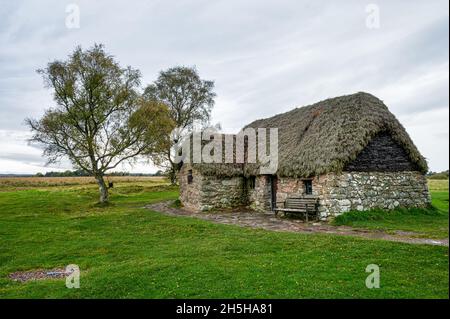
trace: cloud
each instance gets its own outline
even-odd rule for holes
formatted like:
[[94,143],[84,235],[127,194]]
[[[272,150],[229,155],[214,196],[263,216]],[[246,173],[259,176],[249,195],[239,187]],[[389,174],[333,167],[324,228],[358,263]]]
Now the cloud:
[[[23,122],[25,117],[39,117],[52,103],[51,92],[43,87],[42,79],[34,72],[54,59],[63,59],[78,45],[88,47],[95,43],[104,43],[108,51],[115,55],[121,64],[139,68],[143,75],[143,85],[153,81],[160,70],[177,64],[196,65],[202,77],[215,80],[218,95],[212,115],[213,122],[220,122],[227,131],[235,131],[249,122],[330,97],[366,90],[381,98],[402,122],[420,149],[429,160],[433,170],[448,169],[448,153],[438,155],[437,149],[445,149],[444,143],[448,143],[448,123],[442,117],[448,113],[448,66],[448,2],[444,0],[434,1],[376,1],[380,9],[380,29],[368,29],[365,24],[367,3],[356,0],[342,2],[285,0],[273,2],[249,1],[219,1],[195,0],[171,1],[75,1],[80,7],[80,29],[69,29],[65,27],[66,3],[55,0],[37,1],[16,1],[3,4],[0,15],[0,130],[26,132]],[[9,151],[8,166],[0,165],[0,171],[25,169],[17,163],[26,162],[28,157],[19,158],[20,154],[36,151],[20,141],[10,141],[0,134],[0,144],[20,145],[20,151]],[[138,164],[133,171],[148,170],[148,164]],[[415,116],[432,122],[419,124]],[[433,139],[432,148],[428,144]]]
[[40,155],[19,153],[4,153],[0,155],[0,159],[6,160],[19,161],[20,161],[27,164],[34,165],[41,165],[45,164],[42,162],[44,162],[41,156]]

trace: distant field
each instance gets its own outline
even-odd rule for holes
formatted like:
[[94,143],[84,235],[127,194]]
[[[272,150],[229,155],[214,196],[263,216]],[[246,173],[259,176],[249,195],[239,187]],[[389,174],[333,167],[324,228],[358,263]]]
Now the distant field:
[[[96,182],[93,177],[0,177],[0,187],[9,186],[37,187],[42,186],[61,186],[76,185],[95,184]],[[106,178],[114,182],[133,182],[156,181],[161,181],[165,179],[164,177],[150,176],[114,176]],[[439,180],[427,179],[431,191],[444,191],[449,189],[449,180]]]
[[[97,181],[92,177],[0,177],[0,191],[5,190],[16,190],[40,187],[68,186],[89,185],[95,185]],[[164,177],[150,176],[113,176],[111,177],[106,177],[106,182],[111,181],[115,183],[135,183],[156,184],[166,183],[166,179]]]
[[448,191],[449,189],[449,180],[438,180],[428,179],[428,183],[430,191]]

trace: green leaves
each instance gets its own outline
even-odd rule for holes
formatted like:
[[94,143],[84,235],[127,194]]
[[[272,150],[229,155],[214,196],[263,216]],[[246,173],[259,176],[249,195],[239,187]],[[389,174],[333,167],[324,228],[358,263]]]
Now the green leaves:
[[184,128],[194,125],[195,120],[205,124],[209,122],[211,110],[214,104],[214,99],[216,95],[213,91],[214,87],[214,82],[201,79],[196,69],[182,66],[177,66],[161,72],[157,80],[146,88],[143,95],[146,100],[154,100],[162,102],[168,106],[171,117],[174,121],[177,127]]
[[159,150],[165,142],[172,127],[166,107],[159,104],[145,105],[140,96],[139,88],[141,75],[140,71],[129,66],[124,68],[110,55],[106,53],[103,46],[97,44],[87,50],[77,47],[66,61],[55,61],[48,64],[46,68],[37,70],[43,77],[46,86],[53,90],[55,106],[47,110],[40,120],[27,119],[26,122],[34,134],[30,141],[44,147],[44,154],[52,163],[63,157],[68,157],[75,167],[86,171],[95,176],[102,187],[104,173],[115,168],[122,162],[131,161],[137,156]]
[[[201,79],[196,69],[193,67],[176,66],[161,72],[157,80],[153,83],[147,86],[142,97],[147,101],[151,101],[163,103],[168,107],[169,115],[178,131],[177,136],[173,139],[180,140],[192,130],[195,123],[198,122],[205,126],[209,124],[211,111],[214,104],[214,99],[216,95],[213,91],[215,82]],[[169,148],[173,145],[170,143],[168,148],[153,160],[159,164],[168,163],[169,173],[174,184],[178,167],[172,160],[174,155]]]

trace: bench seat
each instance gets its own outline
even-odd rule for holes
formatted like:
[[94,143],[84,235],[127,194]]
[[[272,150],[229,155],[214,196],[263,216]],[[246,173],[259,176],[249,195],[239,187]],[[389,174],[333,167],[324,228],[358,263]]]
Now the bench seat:
[[313,196],[305,196],[292,196],[288,197],[285,201],[281,202],[277,202],[277,206],[274,210],[276,216],[280,210],[281,211],[287,213],[303,213],[307,222],[310,214],[318,218],[318,213],[317,209],[318,203],[318,198]]

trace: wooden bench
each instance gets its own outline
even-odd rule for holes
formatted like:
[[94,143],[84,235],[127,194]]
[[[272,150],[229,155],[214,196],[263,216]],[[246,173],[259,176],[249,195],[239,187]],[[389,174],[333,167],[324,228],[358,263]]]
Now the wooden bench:
[[285,201],[281,202],[277,202],[277,206],[274,210],[276,216],[280,210],[285,213],[300,213],[304,214],[306,220],[308,223],[308,218],[310,214],[318,218],[318,198],[314,196],[308,195],[303,196],[292,196],[288,197]]

